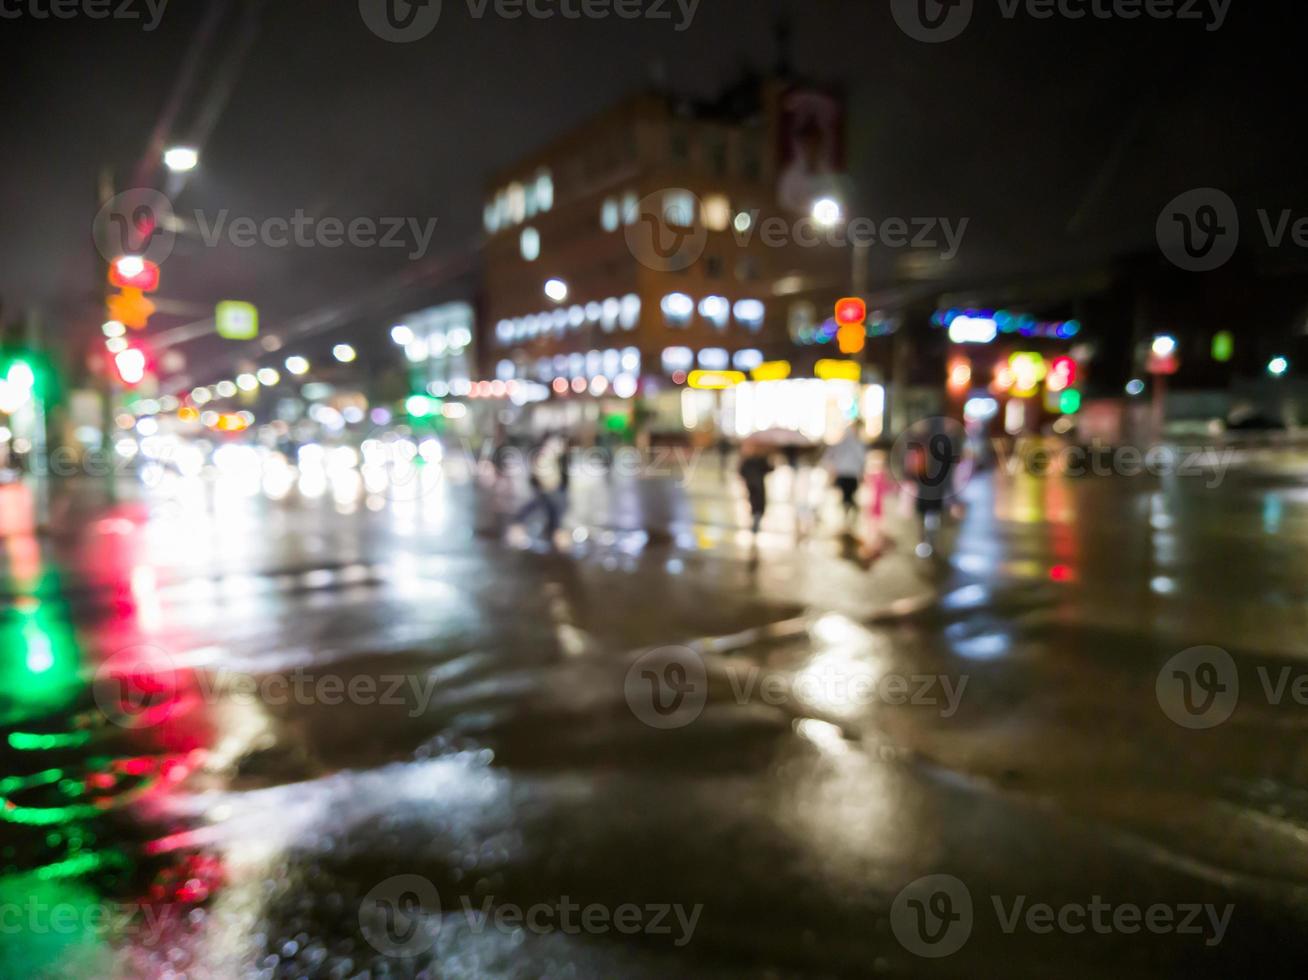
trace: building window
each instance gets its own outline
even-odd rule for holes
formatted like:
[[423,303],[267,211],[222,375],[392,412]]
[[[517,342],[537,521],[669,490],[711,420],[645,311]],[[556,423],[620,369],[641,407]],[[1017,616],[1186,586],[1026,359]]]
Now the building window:
[[664,220],[669,226],[680,227],[692,227],[695,221],[696,201],[694,194],[687,190],[676,189],[665,191],[662,199]]
[[756,331],[762,327],[765,315],[765,307],[761,301],[754,299],[742,299],[735,303],[733,311],[737,322],[751,330]]
[[628,294],[621,299],[621,308],[619,316],[619,324],[626,330],[634,330],[639,322],[641,303],[639,296],[635,294]]
[[611,332],[616,328],[618,319],[621,312],[621,302],[616,298],[609,298],[603,301],[602,308],[601,323],[602,329],[606,332]]
[[688,347],[669,347],[662,350],[661,360],[663,371],[669,375],[690,370],[694,364],[694,353]]
[[704,369],[718,371],[727,369],[729,365],[729,353],[723,348],[705,348],[700,351],[698,357],[699,366]]
[[707,297],[700,301],[698,308],[699,314],[714,325],[717,329],[722,330],[727,327],[731,308],[730,304],[725,297],[715,295]]
[[764,358],[762,352],[756,349],[742,349],[735,352],[732,357],[733,367],[737,370],[748,373],[761,365]]
[[520,236],[520,250],[522,258],[528,262],[535,261],[540,255],[540,237],[538,232],[534,227],[528,226],[523,229]]
[[638,216],[638,198],[635,192],[629,191],[623,195],[621,207],[621,212],[622,222],[627,225],[634,224]]
[[714,194],[704,197],[702,204],[702,219],[706,228],[712,231],[726,231],[732,216],[730,205],[726,196],[721,194]]
[[541,212],[548,212],[552,207],[554,199],[554,186],[551,173],[548,169],[541,169],[535,179],[535,200],[537,209]]
[[660,306],[667,322],[672,326],[684,326],[688,324],[695,309],[695,304],[691,297],[683,293],[672,293],[665,296],[662,300]]
[[603,231],[610,232],[615,231],[619,226],[619,206],[617,200],[613,198],[608,198],[602,203],[600,220]]
[[508,188],[506,194],[506,207],[509,224],[519,224],[525,219],[526,203],[526,194],[523,185],[519,183],[513,183]]

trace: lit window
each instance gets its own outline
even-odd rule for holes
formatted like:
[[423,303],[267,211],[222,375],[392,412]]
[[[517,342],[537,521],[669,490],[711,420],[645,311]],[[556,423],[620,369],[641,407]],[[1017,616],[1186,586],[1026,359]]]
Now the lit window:
[[513,379],[515,372],[515,366],[512,360],[505,359],[498,362],[496,368],[496,376],[498,380],[507,381]]
[[610,379],[614,378],[620,371],[621,353],[615,349],[608,349],[603,352],[602,359],[602,373]]
[[604,199],[601,209],[601,225],[604,231],[609,232],[615,231],[619,226],[619,206],[617,200],[613,198]]
[[603,331],[610,332],[616,328],[618,319],[621,312],[621,302],[616,298],[607,298],[602,305],[602,313],[601,324]]
[[756,349],[743,349],[735,352],[732,358],[733,366],[737,371],[748,372],[753,370],[763,363],[763,353]]
[[552,318],[552,324],[556,332],[562,333],[566,328],[568,321],[568,311],[562,307],[553,311]]
[[568,325],[574,329],[580,327],[585,321],[585,310],[579,305],[574,305],[568,309]]
[[663,350],[661,359],[664,372],[668,374],[672,374],[678,371],[688,371],[694,366],[694,355],[690,348],[684,347],[668,347]]
[[587,352],[585,362],[585,373],[589,376],[593,377],[601,373],[602,367],[602,353],[598,350],[591,350]]
[[725,231],[731,219],[731,211],[728,200],[725,195],[715,194],[704,198],[702,205],[702,219],[705,226],[711,231]]
[[507,344],[512,342],[515,338],[516,334],[514,321],[505,319],[498,322],[496,329],[496,334],[497,338],[501,344]]
[[733,312],[737,321],[741,324],[751,329],[756,330],[762,327],[765,314],[765,307],[761,301],[754,299],[744,299],[736,302]]
[[634,330],[639,322],[641,303],[639,296],[635,294],[628,294],[621,299],[619,322],[624,330]]
[[525,218],[525,190],[521,184],[515,183],[509,186],[506,193],[506,207],[509,224],[520,224]]
[[536,204],[539,211],[544,212],[551,210],[554,200],[554,187],[551,174],[548,169],[543,169],[537,173],[535,181],[535,192]]
[[700,315],[711,322],[719,329],[723,329],[727,326],[730,314],[730,304],[727,299],[721,296],[709,296],[700,301],[698,308]]
[[664,297],[660,305],[662,312],[669,323],[675,325],[684,325],[688,323],[695,309],[695,304],[691,297],[683,293],[671,293]]
[[621,366],[623,371],[634,374],[640,372],[641,362],[641,356],[639,350],[634,347],[623,348],[621,355]]
[[520,249],[523,260],[534,261],[540,256],[540,237],[538,231],[533,227],[529,226],[523,229],[520,238]]
[[585,368],[585,356],[581,353],[577,352],[569,355],[567,360],[568,368],[568,374],[574,378],[579,377],[584,374]]
[[622,222],[627,225],[631,225],[637,220],[638,214],[638,206],[639,202],[635,192],[628,191],[623,195],[621,207]]
[[696,210],[696,198],[690,191],[679,189],[665,191],[662,199],[664,220],[669,226],[678,227],[690,227],[694,225]]
[[484,224],[487,232],[493,234],[499,229],[500,222],[500,218],[498,206],[498,200],[486,204],[484,211]]
[[592,323],[599,322],[602,314],[602,304],[592,301],[585,306],[585,316],[587,321]]
[[727,350],[720,348],[707,348],[700,351],[698,357],[700,367],[707,370],[726,370],[729,364],[729,356]]

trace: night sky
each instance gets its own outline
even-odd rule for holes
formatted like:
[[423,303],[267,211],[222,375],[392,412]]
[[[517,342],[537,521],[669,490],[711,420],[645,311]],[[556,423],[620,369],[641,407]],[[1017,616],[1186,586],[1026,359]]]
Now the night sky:
[[[441,294],[438,271],[477,241],[486,175],[648,82],[655,64],[676,89],[707,96],[746,66],[774,64],[774,16],[793,10],[793,63],[799,73],[848,87],[859,215],[968,217],[971,225],[954,271],[962,277],[1069,268],[1125,251],[1150,248],[1158,210],[1181,191],[1212,184],[1234,195],[1250,223],[1256,208],[1308,207],[1295,131],[1303,121],[1303,18],[1290,5],[1234,1],[1221,31],[1193,22],[1002,19],[997,0],[979,0],[974,22],[963,38],[935,46],[912,41],[897,30],[886,1],[816,0],[796,4],[703,0],[689,29],[677,33],[673,21],[474,20],[463,0],[446,0],[441,23],[427,39],[406,46],[383,42],[364,26],[355,2],[223,2],[221,19],[171,138],[187,142],[206,111],[219,111],[177,209],[262,218],[295,214],[438,219],[431,254],[415,264],[404,249],[178,247],[163,269],[163,296],[196,313],[152,320],[152,332],[204,315],[216,299],[241,298],[259,303],[267,329],[353,298],[400,309]],[[199,27],[206,5],[173,0],[152,34],[133,21],[0,20],[5,52],[0,296],[9,314],[36,306],[54,336],[89,345],[101,316],[91,228],[99,170],[110,165],[122,187],[142,155]]]

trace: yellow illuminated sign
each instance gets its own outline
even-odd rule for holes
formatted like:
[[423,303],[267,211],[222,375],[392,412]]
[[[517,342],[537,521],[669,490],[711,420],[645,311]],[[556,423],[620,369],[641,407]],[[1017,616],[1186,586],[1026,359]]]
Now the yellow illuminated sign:
[[819,378],[825,380],[836,380],[857,382],[861,380],[862,370],[861,364],[854,361],[834,359],[824,359],[818,361],[815,367],[815,375]]
[[740,371],[719,371],[698,370],[690,372],[686,382],[690,388],[701,390],[720,390],[733,387],[745,381],[747,377]]
[[773,381],[786,379],[790,376],[792,368],[790,361],[781,360],[762,363],[752,370],[752,376],[755,381]]

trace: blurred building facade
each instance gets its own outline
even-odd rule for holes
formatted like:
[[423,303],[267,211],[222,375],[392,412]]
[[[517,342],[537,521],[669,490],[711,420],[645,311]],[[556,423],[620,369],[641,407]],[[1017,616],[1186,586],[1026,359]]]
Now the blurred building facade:
[[827,234],[813,214],[815,201],[839,210],[844,196],[845,110],[840,93],[781,77],[746,77],[712,101],[691,101],[656,92],[630,97],[495,176],[486,189],[481,370],[519,424],[533,430],[633,429],[658,435],[741,436],[776,424],[804,430],[816,438],[844,428],[869,404],[859,365],[839,378],[815,378],[816,362],[835,357],[830,320],[835,301],[851,289],[852,248]]

